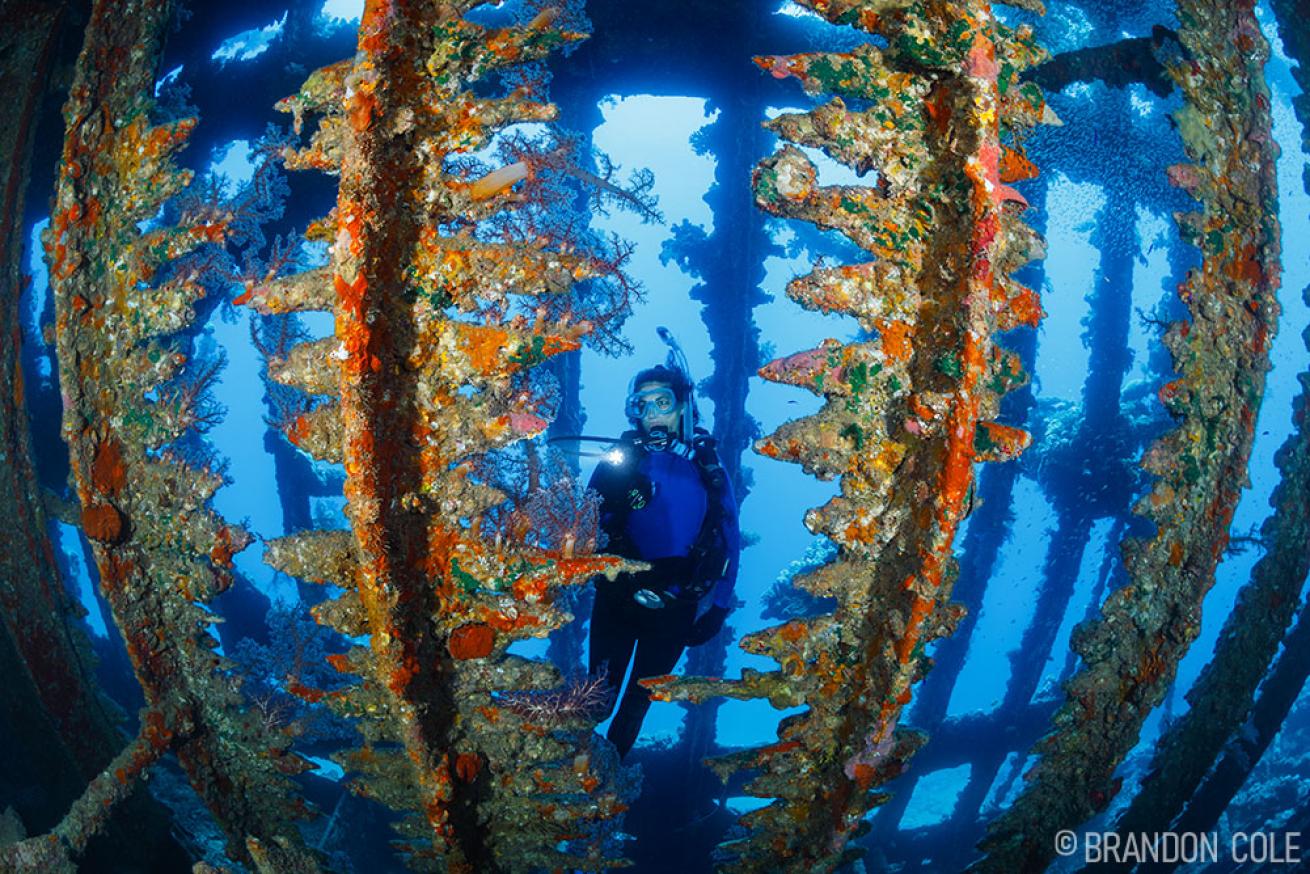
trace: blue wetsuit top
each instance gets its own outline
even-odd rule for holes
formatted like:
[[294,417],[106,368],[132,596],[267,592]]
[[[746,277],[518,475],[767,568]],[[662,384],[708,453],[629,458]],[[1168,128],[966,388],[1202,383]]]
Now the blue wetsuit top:
[[[644,561],[688,556],[697,543],[711,499],[718,499],[724,570],[711,581],[714,605],[731,608],[740,552],[740,535],[735,501],[730,482],[722,475],[718,489],[709,486],[699,464],[676,451],[650,451],[629,442],[621,445],[626,460],[618,464],[602,462],[593,473],[589,485],[603,496],[600,518],[601,527],[611,538],[605,551]],[[676,586],[679,580],[667,580],[667,585]]]

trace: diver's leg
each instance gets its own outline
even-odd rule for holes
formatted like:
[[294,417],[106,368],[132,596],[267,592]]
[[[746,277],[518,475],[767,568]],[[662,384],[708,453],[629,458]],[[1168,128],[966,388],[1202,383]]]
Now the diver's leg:
[[624,605],[601,583],[597,588],[590,625],[588,668],[589,676],[604,675],[607,688],[607,696],[604,715],[608,716],[613,710],[636,643],[637,628],[635,623],[625,616]]
[[684,650],[688,632],[695,615],[695,605],[678,604],[657,613],[652,612],[643,617],[642,628],[637,640],[631,680],[624,691],[618,710],[606,735],[616,747],[621,757],[625,756],[634,744],[651,703],[649,692],[637,682],[638,679],[662,676],[672,671]]

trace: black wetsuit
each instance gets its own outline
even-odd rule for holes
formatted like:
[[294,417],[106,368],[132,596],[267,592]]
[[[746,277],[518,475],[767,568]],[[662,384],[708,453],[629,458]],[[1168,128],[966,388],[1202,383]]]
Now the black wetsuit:
[[[603,496],[600,525],[610,540],[605,552],[653,563],[651,572],[621,575],[612,582],[599,577],[591,622],[589,673],[606,672],[613,702],[618,700],[618,710],[607,734],[622,756],[633,746],[650,703],[649,693],[634,680],[671,673],[686,646],[703,600],[725,610],[731,607],[740,545],[736,508],[731,488],[722,475],[708,476],[707,469],[718,466],[711,441],[702,436],[694,458],[675,451],[652,452],[630,443],[624,444],[625,462],[598,466],[589,485]],[[707,532],[701,531],[707,515],[719,534],[714,559],[718,573],[706,574],[690,556],[696,550],[704,551]],[[641,588],[657,591],[681,591],[681,597],[669,597],[663,609],[643,608],[632,596]],[[633,679],[618,696],[630,662]],[[694,591],[689,581],[694,578],[700,584]]]

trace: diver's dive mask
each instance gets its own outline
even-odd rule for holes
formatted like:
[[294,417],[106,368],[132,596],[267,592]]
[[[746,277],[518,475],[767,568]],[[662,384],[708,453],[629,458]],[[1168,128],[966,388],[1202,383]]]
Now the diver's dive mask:
[[657,383],[649,383],[639,390],[634,389],[627,398],[624,409],[630,421],[639,427],[641,435],[637,443],[652,451],[665,451],[672,448],[674,441],[679,435],[681,422],[685,414],[684,405],[671,386]]
[[676,340],[667,328],[661,326],[656,329],[659,337],[670,348],[664,364],[643,370],[634,376],[629,384],[624,409],[630,423],[641,430],[647,438],[642,442],[648,449],[664,450],[674,447],[679,441],[686,446],[692,445],[698,414],[695,398],[695,383],[691,376],[685,356]]
[[627,397],[625,407],[625,415],[632,420],[639,420],[645,418],[648,414],[655,415],[663,415],[674,411],[679,406],[676,394],[671,387],[661,386],[656,388],[635,392]]

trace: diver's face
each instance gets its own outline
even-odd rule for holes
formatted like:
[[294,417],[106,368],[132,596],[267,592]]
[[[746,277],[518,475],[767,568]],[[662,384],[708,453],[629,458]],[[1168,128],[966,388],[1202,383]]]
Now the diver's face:
[[673,434],[678,434],[682,412],[682,406],[678,401],[671,385],[663,382],[645,382],[638,386],[629,400],[629,404],[634,404],[638,422],[645,433],[649,434],[656,428],[663,427]]

